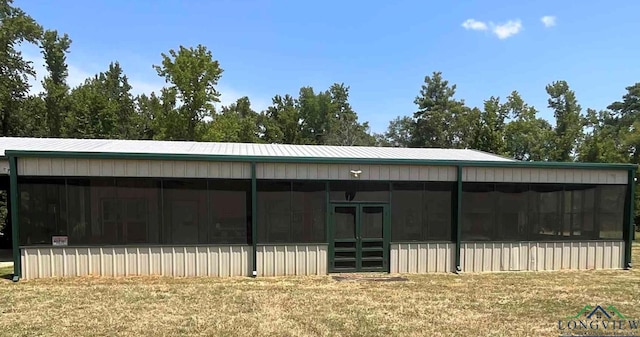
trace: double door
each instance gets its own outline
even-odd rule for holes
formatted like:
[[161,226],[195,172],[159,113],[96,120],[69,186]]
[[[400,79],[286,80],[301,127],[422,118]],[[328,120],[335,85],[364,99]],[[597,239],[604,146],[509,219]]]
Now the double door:
[[388,205],[384,204],[350,204],[335,204],[331,205],[330,250],[330,272],[388,271],[388,228],[389,217]]

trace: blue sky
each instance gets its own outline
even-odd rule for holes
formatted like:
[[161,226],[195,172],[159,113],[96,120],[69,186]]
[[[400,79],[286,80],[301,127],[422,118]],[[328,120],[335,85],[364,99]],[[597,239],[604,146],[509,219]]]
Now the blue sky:
[[[70,84],[77,85],[86,77],[106,69],[110,61],[119,61],[128,75],[136,93],[156,90],[164,85],[150,65],[160,63],[160,53],[181,46],[207,45],[224,70],[219,86],[224,104],[247,94],[258,109],[266,107],[274,94],[297,94],[300,87],[309,85],[324,90],[336,81],[351,86],[351,103],[361,119],[369,121],[373,131],[383,131],[390,120],[399,115],[410,115],[415,109],[414,100],[426,75],[442,70],[444,78],[458,85],[457,96],[471,106],[480,106],[490,95],[505,97],[513,90],[518,90],[527,102],[536,106],[545,118],[553,117],[547,107],[545,85],[555,80],[567,80],[584,108],[602,109],[623,95],[625,87],[640,81],[640,34],[640,1],[491,1],[403,1],[282,1],[234,0],[204,1],[99,0],[85,1],[59,0],[15,0],[15,4],[31,15],[46,28],[68,33],[73,41],[68,59],[70,67]],[[26,47],[25,54],[42,70],[37,49]],[[554,17],[545,25],[541,19],[546,16]]]

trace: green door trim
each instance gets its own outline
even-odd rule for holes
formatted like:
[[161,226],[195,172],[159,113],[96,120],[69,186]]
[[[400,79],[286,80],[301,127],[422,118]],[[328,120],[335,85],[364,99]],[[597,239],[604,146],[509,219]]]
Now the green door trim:
[[[352,270],[343,270],[346,272],[389,272],[390,238],[390,209],[389,204],[377,202],[360,202],[354,203],[336,202],[334,203],[328,203],[328,212],[330,216],[327,226],[327,236],[329,244],[328,254],[329,272],[340,272],[340,270],[336,270],[335,265],[336,259],[335,252],[353,252],[355,249],[355,268]],[[362,211],[368,207],[378,207],[382,208],[383,214],[382,238],[362,238],[361,234],[362,230]],[[352,208],[355,210],[355,239],[335,239],[335,209],[339,207]],[[381,258],[367,257],[363,257],[363,252],[379,251],[382,250],[382,268],[374,267],[362,267],[362,261],[379,261]],[[355,242],[354,248],[336,248],[334,243],[347,242]],[[382,247],[364,247],[362,243],[373,242],[380,242],[382,239]]]

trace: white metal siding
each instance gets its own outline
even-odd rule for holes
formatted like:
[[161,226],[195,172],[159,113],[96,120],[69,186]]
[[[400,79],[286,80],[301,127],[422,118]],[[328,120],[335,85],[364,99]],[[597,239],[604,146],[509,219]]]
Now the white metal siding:
[[444,272],[455,272],[455,249],[456,245],[452,243],[392,243],[390,253],[390,273],[421,273]]
[[507,271],[512,270],[540,271],[545,270],[553,270],[604,269],[622,269],[624,264],[625,245],[623,241],[574,241],[570,242],[530,242],[496,243],[489,242],[461,243],[461,267],[463,272]]
[[0,175],[8,175],[9,173],[9,167],[10,169],[9,161],[7,160],[0,159]]
[[63,176],[130,177],[156,177],[179,178],[239,178],[249,179],[251,176],[250,163],[232,162],[152,160],[90,159],[59,158],[18,158],[18,171],[20,175],[37,176]]
[[159,247],[99,247],[83,248],[63,247],[21,248],[22,278],[29,279],[51,277],[96,276],[105,276],[109,277],[122,276],[157,275],[178,277],[187,276],[246,276],[251,275],[252,248],[248,246],[189,246]]
[[358,180],[381,180],[386,181],[390,180],[409,181],[456,181],[456,168],[447,166],[391,165],[344,164],[316,164],[294,163],[256,163],[256,177],[259,179],[307,179],[348,180],[352,179],[350,170],[358,170],[362,171]]
[[327,245],[311,245],[259,245],[257,248],[257,271],[259,276],[309,275],[326,275],[328,262],[327,257]]
[[557,183],[612,184],[626,184],[628,179],[628,172],[625,170],[609,170],[549,168],[508,168],[486,167],[463,167],[463,181],[472,182],[517,182],[528,183]]

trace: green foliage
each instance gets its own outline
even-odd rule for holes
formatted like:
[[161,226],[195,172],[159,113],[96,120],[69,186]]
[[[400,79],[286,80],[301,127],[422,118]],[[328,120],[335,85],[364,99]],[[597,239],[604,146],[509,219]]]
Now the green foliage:
[[296,102],[294,98],[288,94],[284,96],[276,95],[272,100],[272,104],[261,114],[260,119],[263,129],[263,138],[265,142],[270,143],[297,144],[302,144],[301,127],[299,123],[299,112],[296,106]]
[[576,153],[576,148],[581,140],[582,136],[583,122],[581,114],[581,108],[577,101],[575,94],[569,87],[566,81],[558,81],[546,86],[546,90],[549,96],[548,103],[549,108],[554,109],[554,117],[556,118],[555,135],[553,139],[553,146],[550,159],[554,161],[572,161]]
[[249,98],[245,96],[238,99],[238,100],[227,107],[225,106],[222,107],[222,112],[214,115],[212,122],[208,123],[203,140],[207,141],[224,142],[233,142],[254,143],[260,141],[260,131],[258,123],[258,115],[255,111],[251,109],[251,104]]
[[612,162],[624,162],[628,160],[628,153],[625,153],[623,139],[619,137],[619,131],[615,124],[615,119],[610,111],[601,111],[597,112],[592,109],[587,109],[587,114],[585,118],[585,124],[587,131],[584,136],[584,140],[579,147],[579,161],[584,162],[599,162],[603,163]]
[[[493,96],[484,102],[484,110],[480,112],[478,130],[477,145],[472,147],[475,149],[490,152],[497,154],[504,154],[506,150],[505,137],[505,120],[507,117],[507,109],[500,104],[499,98]],[[476,116],[471,116],[472,121]]]
[[413,135],[412,146],[419,147],[458,148],[464,146],[464,140],[459,137],[461,130],[460,126],[465,118],[459,118],[465,111],[464,102],[454,99],[456,88],[455,84],[450,86],[448,81],[443,79],[441,72],[434,72],[431,77],[426,75],[419,95],[415,98],[414,102],[418,107],[418,111],[414,112],[415,128]]
[[213,104],[219,101],[220,94],[215,87],[223,71],[218,62],[212,58],[211,52],[204,46],[199,45],[195,48],[186,48],[182,46],[176,51],[171,49],[168,54],[162,53],[162,64],[153,66],[159,76],[164,77],[166,82],[172,85],[169,87],[175,91],[177,100],[181,103],[177,109],[175,117],[184,128],[177,129],[170,139],[189,140],[197,140],[198,136],[196,132],[198,124],[206,117],[211,117],[214,108]]
[[515,159],[527,161],[541,161],[548,160],[548,153],[552,147],[551,143],[553,139],[553,130],[551,125],[548,121],[537,117],[537,110],[533,107],[526,104],[517,91],[513,91],[507,98],[507,100],[502,107],[511,120],[505,127],[505,144],[507,154]]
[[108,70],[86,80],[85,83],[72,90],[70,96],[70,106],[68,115],[66,116],[64,132],[67,137],[88,138],[107,138],[134,139],[139,138],[139,131],[138,126],[140,122],[136,113],[129,83],[127,78],[118,62],[110,64]]
[[0,128],[1,136],[15,135],[20,130],[16,127],[19,123],[20,118],[19,114],[21,102],[27,94],[30,87],[28,81],[29,77],[35,78],[35,72],[31,63],[23,58],[21,52],[15,48],[23,42],[37,44],[42,34],[42,27],[32,18],[19,8],[12,6],[13,0],[1,0],[0,5],[0,64],[2,68],[0,72]]
[[413,119],[407,116],[398,116],[390,122],[388,127],[385,133],[380,135],[376,135],[376,146],[402,147],[410,147],[413,137],[414,122]]
[[66,60],[66,55],[70,46],[71,41],[67,34],[61,36],[54,30],[47,30],[44,34],[41,43],[42,54],[44,56],[46,68],[49,74],[42,82],[45,91],[44,98],[46,109],[46,116],[49,135],[53,137],[61,137],[62,126],[68,107],[68,93],[69,89],[66,83],[66,79],[68,75]]
[[331,93],[327,91],[315,93],[313,87],[302,87],[299,92],[299,96],[296,103],[299,114],[301,129],[301,136],[304,144],[324,144],[328,136],[330,119],[330,112],[332,105]]
[[352,146],[361,145],[374,145],[375,140],[369,133],[369,129],[368,122],[359,123],[357,115],[353,110],[348,101],[349,93],[349,88],[343,84],[334,83],[329,90],[329,94],[331,99],[329,107],[328,130],[326,131],[325,144],[330,145]]

